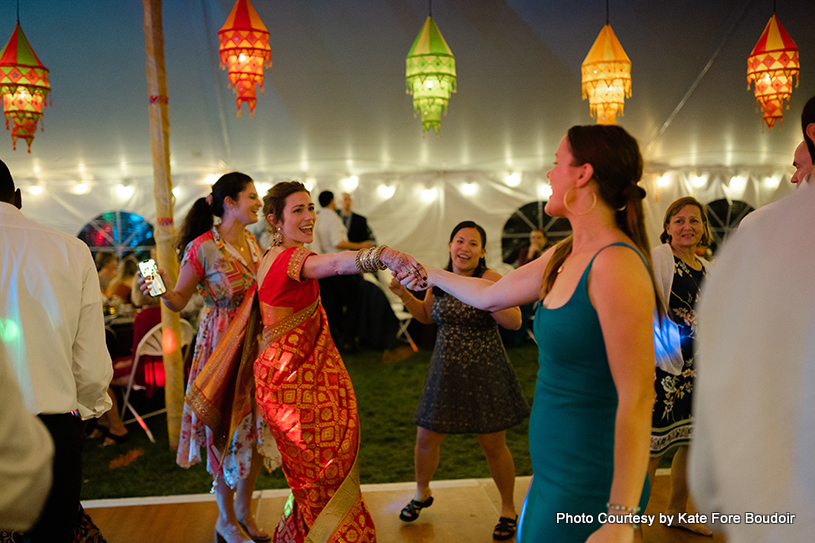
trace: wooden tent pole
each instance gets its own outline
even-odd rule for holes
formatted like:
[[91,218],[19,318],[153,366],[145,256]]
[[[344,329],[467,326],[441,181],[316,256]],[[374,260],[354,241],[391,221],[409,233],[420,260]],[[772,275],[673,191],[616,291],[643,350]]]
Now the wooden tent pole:
[[[165,271],[172,284],[177,280],[179,268],[178,260],[172,245],[174,237],[172,185],[170,169],[168,104],[161,9],[161,0],[142,0],[144,12],[144,30],[146,46],[146,66],[149,101],[149,113],[154,173],[154,196],[156,208],[157,226],[155,233],[159,267]],[[169,439],[171,448],[178,447],[184,399],[184,374],[180,348],[180,315],[161,304],[161,316],[163,331],[163,359],[165,370],[165,396]]]

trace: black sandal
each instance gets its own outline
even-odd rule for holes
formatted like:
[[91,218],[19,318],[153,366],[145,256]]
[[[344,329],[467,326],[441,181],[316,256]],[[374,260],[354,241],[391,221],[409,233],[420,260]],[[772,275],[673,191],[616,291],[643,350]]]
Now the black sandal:
[[418,518],[420,510],[433,504],[433,496],[422,502],[415,500],[411,500],[408,505],[404,507],[400,513],[399,518],[406,522],[410,522],[414,521]]
[[517,522],[518,518],[516,514],[515,519],[504,517],[499,517],[499,522],[495,527],[493,534],[493,540],[504,541],[511,539],[515,535],[517,528]]

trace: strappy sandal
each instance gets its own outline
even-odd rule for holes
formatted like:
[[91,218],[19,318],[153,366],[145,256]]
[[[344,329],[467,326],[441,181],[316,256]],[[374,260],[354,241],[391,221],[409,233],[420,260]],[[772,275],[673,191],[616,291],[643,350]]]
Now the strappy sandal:
[[517,522],[518,518],[516,514],[515,519],[504,517],[499,517],[499,522],[495,527],[493,534],[493,539],[499,541],[505,541],[510,539],[515,535],[517,528]]
[[244,522],[238,521],[239,526],[246,532],[255,543],[266,543],[271,542],[272,536],[257,526],[256,522],[252,519],[254,525],[261,531],[254,534],[249,530],[247,526]]
[[432,496],[422,502],[415,500],[411,500],[408,505],[404,507],[400,513],[399,518],[406,522],[410,522],[414,521],[418,518],[420,510],[433,504],[433,498]]

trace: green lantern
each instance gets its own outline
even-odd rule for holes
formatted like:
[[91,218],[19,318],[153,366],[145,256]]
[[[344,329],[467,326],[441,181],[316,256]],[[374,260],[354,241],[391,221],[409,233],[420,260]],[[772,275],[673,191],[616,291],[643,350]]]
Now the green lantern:
[[446,112],[450,94],[456,92],[456,81],[455,58],[432,17],[428,17],[408,54],[406,60],[406,73],[407,93],[413,95],[414,115],[421,114],[423,132],[434,129],[438,134],[442,112]]

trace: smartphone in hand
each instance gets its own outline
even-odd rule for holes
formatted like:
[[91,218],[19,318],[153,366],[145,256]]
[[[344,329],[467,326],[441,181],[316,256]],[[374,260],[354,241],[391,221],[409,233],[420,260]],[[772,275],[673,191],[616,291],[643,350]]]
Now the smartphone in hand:
[[151,281],[149,294],[154,297],[159,296],[167,291],[162,277],[158,272],[157,264],[154,259],[146,259],[139,263],[138,266],[142,277]]

